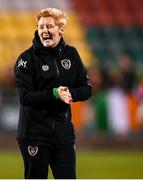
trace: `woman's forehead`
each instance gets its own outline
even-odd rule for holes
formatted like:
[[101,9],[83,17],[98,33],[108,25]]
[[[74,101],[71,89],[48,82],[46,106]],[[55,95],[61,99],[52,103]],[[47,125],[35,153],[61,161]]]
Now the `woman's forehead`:
[[53,17],[41,17],[38,22],[38,25],[43,24],[55,24],[55,21]]

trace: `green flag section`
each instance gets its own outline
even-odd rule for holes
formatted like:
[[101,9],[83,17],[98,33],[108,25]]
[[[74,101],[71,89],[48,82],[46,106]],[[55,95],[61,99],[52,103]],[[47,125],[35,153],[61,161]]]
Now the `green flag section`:
[[108,132],[108,122],[107,109],[106,94],[108,94],[104,91],[102,91],[98,92],[93,98],[93,101],[95,117],[95,121],[96,131],[101,132]]

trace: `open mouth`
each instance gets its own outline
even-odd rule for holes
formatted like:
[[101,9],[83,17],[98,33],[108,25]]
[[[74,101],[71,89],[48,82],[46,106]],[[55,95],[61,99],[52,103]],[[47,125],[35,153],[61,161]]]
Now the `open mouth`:
[[43,40],[52,40],[52,36],[50,34],[46,34],[43,36]]

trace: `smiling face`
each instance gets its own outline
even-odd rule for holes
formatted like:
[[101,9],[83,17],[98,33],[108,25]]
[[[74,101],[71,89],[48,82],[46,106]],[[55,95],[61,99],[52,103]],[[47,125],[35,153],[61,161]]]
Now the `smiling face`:
[[38,34],[40,38],[41,42],[44,45],[42,46],[49,47],[53,47],[57,45],[60,40],[61,36],[61,33],[62,29],[57,25],[56,25],[53,17],[41,17],[38,22]]

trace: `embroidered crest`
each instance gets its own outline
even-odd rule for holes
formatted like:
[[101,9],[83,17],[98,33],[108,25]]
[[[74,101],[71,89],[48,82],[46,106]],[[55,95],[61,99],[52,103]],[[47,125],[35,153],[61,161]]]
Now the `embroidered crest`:
[[71,65],[71,61],[67,59],[63,59],[65,60],[61,60],[61,62],[62,66],[66,69],[70,69]]
[[36,146],[28,146],[28,151],[31,156],[35,156],[38,152],[38,147]]
[[44,71],[48,71],[49,69],[49,65],[42,65],[42,70]]
[[22,66],[24,69],[26,67],[27,61],[25,61],[21,59],[20,59],[18,63],[18,67]]

